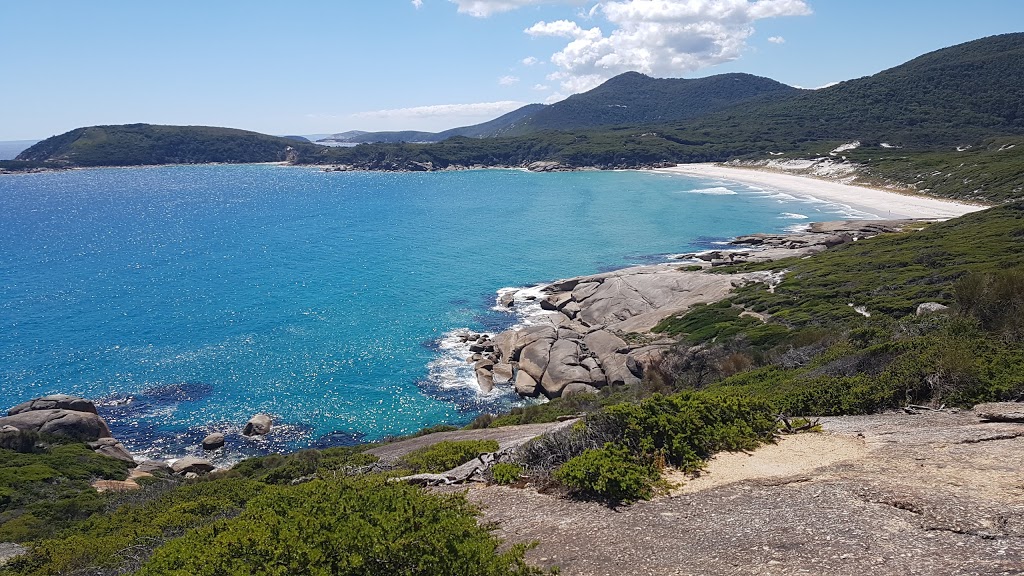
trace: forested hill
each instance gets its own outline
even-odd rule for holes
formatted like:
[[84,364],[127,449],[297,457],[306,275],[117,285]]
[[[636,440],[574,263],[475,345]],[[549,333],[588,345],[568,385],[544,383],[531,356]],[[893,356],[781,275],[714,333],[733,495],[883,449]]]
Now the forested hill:
[[207,163],[248,163],[285,161],[302,153],[311,153],[321,147],[310,143],[235,129],[197,126],[172,126],[141,124],[85,127],[43,140],[17,156],[18,161],[70,166],[114,166]]
[[770,79],[746,74],[730,73],[695,79],[655,79],[634,71],[614,77],[596,88],[539,110],[506,135],[522,135],[545,130],[584,130],[615,126],[661,124],[696,118],[731,107],[742,102],[766,102],[793,96],[802,91]]
[[946,147],[977,143],[982,138],[1024,133],[1024,32],[981,39],[935,51],[874,75],[841,83],[825,89],[797,92],[788,98],[740,105],[727,111],[675,125],[694,134],[710,131],[717,140],[745,140],[755,131],[762,139],[788,142],[829,139],[872,141],[907,146]]

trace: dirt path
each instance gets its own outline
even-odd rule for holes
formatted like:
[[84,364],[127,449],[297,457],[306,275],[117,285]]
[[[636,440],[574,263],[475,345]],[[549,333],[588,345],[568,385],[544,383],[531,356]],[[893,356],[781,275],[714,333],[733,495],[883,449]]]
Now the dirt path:
[[443,441],[480,440],[496,440],[501,450],[519,446],[532,439],[545,433],[573,423],[575,420],[565,422],[532,424],[475,430],[460,430],[431,434],[410,439],[386,444],[379,446],[367,451],[385,461],[394,461],[412,451]]
[[528,557],[542,566],[560,566],[564,575],[847,574],[1024,574],[1024,424],[981,424],[973,413],[933,413],[914,416],[898,414],[827,419],[824,434],[794,437],[751,454],[727,454],[712,462],[706,475],[683,486],[672,495],[614,510],[596,504],[572,502],[532,491],[492,487],[470,489],[469,498],[485,507],[485,520],[498,522],[498,535],[510,541],[539,541]]

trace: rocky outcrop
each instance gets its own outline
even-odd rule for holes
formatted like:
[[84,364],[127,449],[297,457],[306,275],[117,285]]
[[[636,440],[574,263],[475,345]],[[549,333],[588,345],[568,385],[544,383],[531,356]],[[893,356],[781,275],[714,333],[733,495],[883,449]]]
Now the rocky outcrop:
[[93,402],[82,398],[60,394],[55,395],[50,395],[35,399],[18,405],[12,408],[8,411],[8,415],[11,416],[30,411],[39,410],[65,410],[97,414],[97,410]]
[[[538,303],[547,316],[531,318],[534,323],[491,336],[466,335],[476,356],[471,357],[481,390],[489,390],[498,383],[511,382],[519,395],[533,397],[543,394],[550,398],[568,394],[590,393],[608,385],[625,386],[638,384],[647,370],[658,362],[674,340],[658,340],[650,332],[662,320],[688,311],[693,305],[721,301],[736,288],[757,283],[772,291],[784,280],[786,271],[765,271],[730,274],[705,272],[706,268],[811,254],[874,235],[901,230],[919,221],[853,221],[813,223],[806,232],[782,234],[754,234],[733,239],[734,249],[679,255],[679,259],[692,260],[692,265],[664,264],[629,268],[601,274],[559,280],[544,288]],[[515,291],[503,291],[498,299],[502,307],[514,307],[517,300]],[[767,316],[747,312],[764,322]],[[627,337],[639,333],[639,339]],[[537,168],[553,168],[543,164]]]
[[270,433],[272,429],[273,423],[271,416],[264,414],[257,414],[248,421],[243,429],[242,434],[246,436],[266,435]]
[[9,416],[0,418],[0,426],[12,426],[21,430],[39,432],[37,433],[69,437],[77,440],[88,441],[111,437],[111,433],[105,421],[95,413],[83,412],[61,409],[42,409],[25,411]]

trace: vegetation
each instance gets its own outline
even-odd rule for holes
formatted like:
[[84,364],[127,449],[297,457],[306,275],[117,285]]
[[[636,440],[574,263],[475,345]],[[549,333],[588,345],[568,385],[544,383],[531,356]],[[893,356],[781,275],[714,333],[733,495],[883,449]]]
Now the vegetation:
[[0,449],[0,541],[26,542],[46,536],[104,509],[104,500],[89,486],[93,479],[112,479],[123,480],[126,476],[129,465],[124,462],[96,454],[84,445],[76,443],[45,443],[34,449],[35,443],[30,442],[28,454],[6,448]]
[[70,166],[124,166],[165,164],[278,162],[296,158],[299,153],[311,153],[321,146],[237,129],[191,126],[168,126],[141,124],[115,126],[96,126],[77,129],[39,142],[21,153],[15,160],[32,163],[45,163]]
[[497,451],[499,447],[498,443],[492,440],[479,441],[470,440],[466,441],[442,441],[407,454],[403,459],[403,463],[416,473],[439,473],[449,470],[483,454]]
[[660,473],[648,462],[644,462],[623,446],[609,443],[602,448],[586,450],[580,455],[573,458],[557,469],[554,474],[555,478],[568,488],[572,494],[582,497],[602,500],[614,504],[629,503],[642,499],[649,499],[653,494],[653,486]]
[[520,480],[524,472],[521,466],[511,463],[496,463],[491,469],[491,473],[494,483],[501,485],[505,485],[512,484]]
[[498,552],[500,541],[475,521],[476,510],[461,496],[437,497],[410,486],[373,479],[341,479],[332,481],[316,481],[297,486],[267,488],[251,500],[237,518],[219,520],[160,547],[137,574],[141,576],[174,574],[218,576],[260,574],[288,576],[345,574],[374,576],[381,574],[435,575],[458,574],[487,576],[542,574],[522,561],[525,546],[516,545],[506,552]]
[[[86,488],[96,505],[95,514],[68,519],[58,530],[32,537],[29,554],[0,569],[0,575],[113,574],[421,574],[522,575],[542,573],[523,562],[524,546],[502,547],[490,528],[477,523],[477,511],[461,495],[439,497],[410,486],[387,481],[385,476],[367,470],[377,459],[362,452],[363,447],[305,451],[245,460],[232,470],[185,482],[177,478],[163,479],[131,494],[100,495]],[[93,475],[110,470],[92,469],[78,471],[65,457],[61,465],[66,474]],[[21,455],[42,462],[45,454]],[[112,466],[117,462],[88,452]],[[68,444],[83,453],[84,446]]]

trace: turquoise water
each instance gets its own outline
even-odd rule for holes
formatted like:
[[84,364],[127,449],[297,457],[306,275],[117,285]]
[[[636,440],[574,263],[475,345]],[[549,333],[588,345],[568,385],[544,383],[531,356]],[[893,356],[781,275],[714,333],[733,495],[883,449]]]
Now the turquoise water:
[[233,439],[228,452],[239,454],[314,445],[324,446],[411,432],[441,422],[464,423],[479,413],[517,401],[507,391],[482,397],[466,379],[437,368],[441,336],[454,329],[496,330],[509,326],[516,318],[492,310],[496,290],[663,259],[666,254],[714,247],[714,243],[745,232],[781,230],[804,221],[841,218],[846,209],[745,186],[641,172],[591,172],[540,174],[503,170],[421,174],[325,173],[313,169],[254,165],[107,169],[0,177],[0,406],[48,393],[61,392],[99,399],[116,435],[134,450],[155,455],[181,455],[210,430],[235,430],[256,412],[269,412],[281,425],[276,433],[261,441]]

